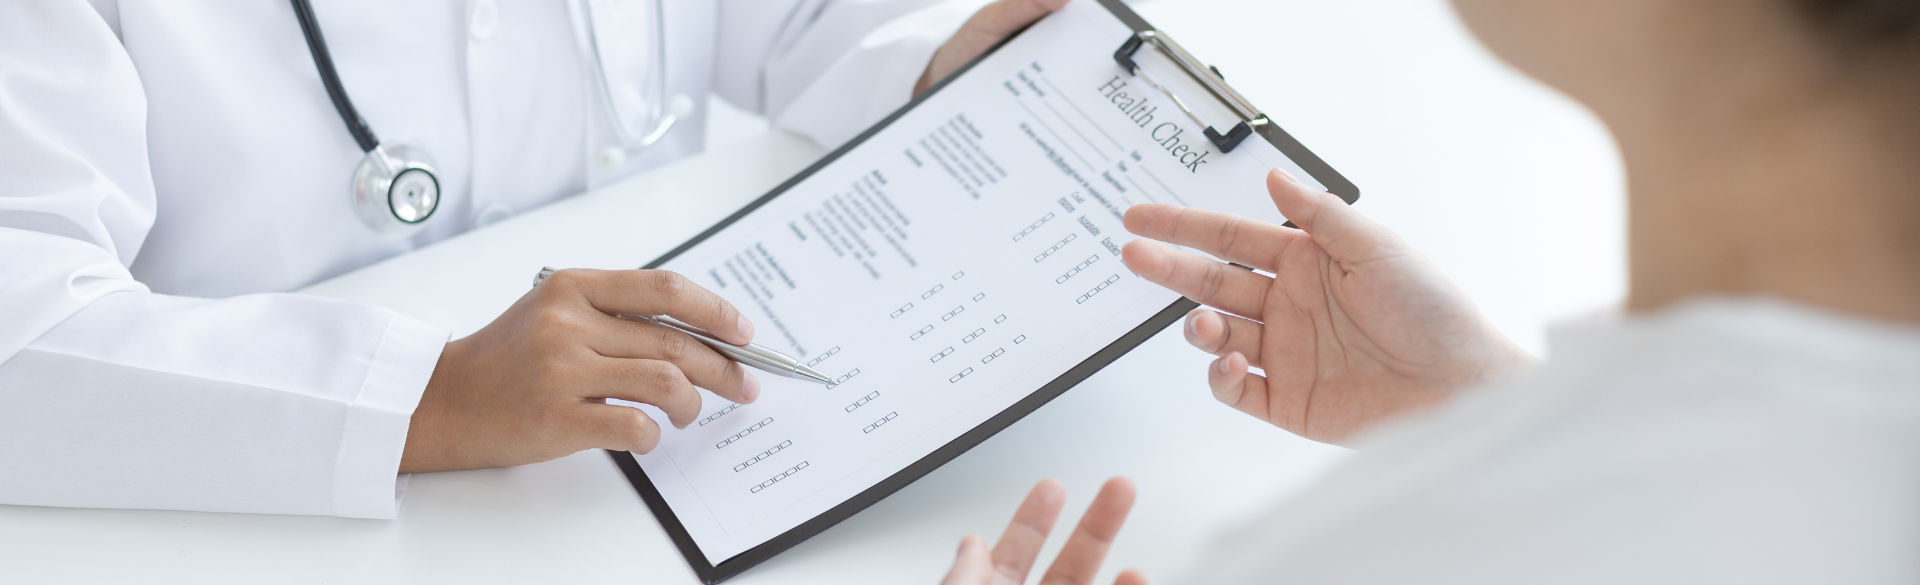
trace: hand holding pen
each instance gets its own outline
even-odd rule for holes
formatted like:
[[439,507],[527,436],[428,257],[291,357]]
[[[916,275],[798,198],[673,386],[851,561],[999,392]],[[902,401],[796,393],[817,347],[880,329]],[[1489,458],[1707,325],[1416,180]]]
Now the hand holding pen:
[[[616,314],[619,318],[647,322],[671,328],[686,334],[733,360],[757,369],[785,377],[831,385],[835,382],[824,374],[802,363],[797,359],[761,345],[749,342],[741,345],[732,344],[714,337],[702,330],[665,315],[655,316]],[[557,269],[545,266],[533,279],[533,286],[537,287]]]
[[[380,351],[393,353],[396,363],[424,362],[435,365],[410,419],[400,472],[414,472],[509,466],[548,460],[592,448],[646,452],[658,445],[662,422],[685,428],[700,417],[706,392],[740,405],[757,401],[762,386],[754,371],[669,326],[617,318],[615,314],[670,315],[715,339],[742,345],[752,340],[754,327],[735,306],[678,273],[655,270],[582,270],[557,271],[483,328],[466,337],[445,343],[438,355],[420,354],[418,336],[434,334],[429,328],[396,318]],[[408,397],[393,397],[367,406],[375,411],[405,416]],[[372,376],[404,381],[425,371],[388,369],[368,372]],[[656,410],[606,404],[614,399],[651,405]]]

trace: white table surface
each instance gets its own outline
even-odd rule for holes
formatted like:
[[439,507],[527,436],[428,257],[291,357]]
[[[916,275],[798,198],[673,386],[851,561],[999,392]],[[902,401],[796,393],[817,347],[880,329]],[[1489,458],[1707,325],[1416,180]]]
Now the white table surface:
[[[1159,0],[1136,7],[1151,21],[1222,70],[1240,91],[1362,188],[1361,209],[1407,236],[1461,283],[1502,329],[1533,351],[1543,352],[1546,322],[1616,302],[1624,289],[1622,176],[1609,137],[1584,110],[1504,67],[1472,41],[1442,1]],[[696,583],[693,574],[606,455],[594,451],[519,468],[414,475],[398,521],[281,516],[0,506],[0,582],[287,583]],[[1041,477],[1060,477],[1070,486],[1068,527],[1105,477],[1125,473],[1140,483],[1140,501],[1113,551],[1107,579],[1120,566],[1140,566],[1166,582],[1248,507],[1266,506],[1308,483],[1346,454],[1265,426],[1213,402],[1204,384],[1205,357],[1168,331],[1019,423],[890,498],[736,579],[736,583],[933,583],[944,573],[960,534],[996,535],[1025,491]],[[632,268],[667,250],[807,165],[825,150],[777,131],[736,139],[703,155],[314,286],[305,292],[389,306],[464,334],[480,327],[521,294],[539,266]]]

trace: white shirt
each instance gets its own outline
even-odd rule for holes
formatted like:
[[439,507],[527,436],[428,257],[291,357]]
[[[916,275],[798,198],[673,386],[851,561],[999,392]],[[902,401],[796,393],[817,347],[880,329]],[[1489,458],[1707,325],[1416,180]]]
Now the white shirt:
[[[378,308],[283,293],[666,162],[702,148],[704,110],[622,166],[599,166],[595,154],[617,142],[598,91],[575,0],[317,0],[314,9],[348,94],[383,142],[420,146],[436,159],[445,199],[424,233],[405,240],[378,235],[359,223],[349,199],[349,177],[362,155],[330,103],[287,0],[31,0],[0,4],[0,503],[393,517],[397,469],[408,421],[449,334],[428,324]],[[981,0],[665,0],[668,89],[703,105],[711,92],[830,146],[844,141],[906,102],[931,55]]]
[[1560,327],[1551,335],[1551,362],[1512,380],[1463,395],[1436,411],[1391,424],[1360,441],[1361,452],[1304,496],[1266,513],[1217,548],[1196,583],[1526,583],[1920,583],[1920,328],[1879,323],[1768,300],[1704,300],[1615,324]]

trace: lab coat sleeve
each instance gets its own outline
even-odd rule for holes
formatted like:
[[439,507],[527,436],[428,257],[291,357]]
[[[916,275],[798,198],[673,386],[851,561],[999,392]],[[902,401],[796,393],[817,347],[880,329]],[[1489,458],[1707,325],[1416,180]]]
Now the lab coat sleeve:
[[800,133],[829,148],[843,144],[910,101],[913,87],[923,74],[933,54],[987,0],[721,0],[714,89],[724,99],[767,116],[778,127]]
[[301,295],[270,294],[208,300],[153,294],[127,271],[155,218],[157,198],[148,163],[144,94],[139,77],[107,18],[84,0],[0,3],[0,503],[49,506],[172,509],[392,518],[401,481],[397,469],[410,418],[447,338],[447,332],[387,310]]

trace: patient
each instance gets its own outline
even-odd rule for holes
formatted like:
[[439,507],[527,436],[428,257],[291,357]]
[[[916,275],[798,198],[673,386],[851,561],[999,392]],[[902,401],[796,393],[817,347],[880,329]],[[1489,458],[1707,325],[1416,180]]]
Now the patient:
[[[1467,23],[1501,58],[1588,105],[1614,132],[1629,173],[1630,291],[1621,320],[1555,329],[1548,363],[1538,365],[1497,333],[1425,258],[1357,211],[1276,171],[1268,180],[1273,202],[1300,230],[1169,205],[1140,205],[1126,213],[1127,228],[1145,237],[1194,248],[1277,275],[1269,278],[1143,240],[1124,249],[1129,266],[1143,276],[1210,306],[1187,316],[1186,338],[1218,358],[1206,374],[1215,399],[1306,438],[1354,446],[1363,452],[1302,497],[1255,514],[1245,529],[1221,540],[1189,583],[1806,583],[1920,583],[1920,178],[1920,0],[1454,0]],[[967,536],[947,584],[1020,583],[1061,508],[1062,488],[1051,480],[1036,487],[995,549]],[[1101,492],[1047,575],[1054,585],[1090,583],[1134,498],[1131,483],[1115,479]],[[1118,582],[1138,585],[1145,576],[1129,571]]]

